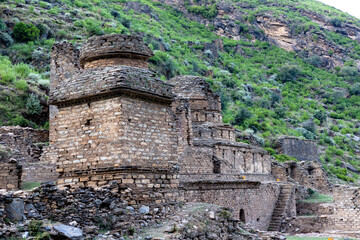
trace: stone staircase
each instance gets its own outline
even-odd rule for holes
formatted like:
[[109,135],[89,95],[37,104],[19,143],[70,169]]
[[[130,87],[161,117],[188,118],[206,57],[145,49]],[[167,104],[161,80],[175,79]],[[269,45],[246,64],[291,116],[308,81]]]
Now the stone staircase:
[[295,185],[289,184],[285,184],[281,186],[281,188],[277,203],[276,203],[272,216],[268,230],[269,231],[279,231],[280,229],[282,220],[284,217],[285,212],[290,200],[291,194],[293,190],[294,186]]

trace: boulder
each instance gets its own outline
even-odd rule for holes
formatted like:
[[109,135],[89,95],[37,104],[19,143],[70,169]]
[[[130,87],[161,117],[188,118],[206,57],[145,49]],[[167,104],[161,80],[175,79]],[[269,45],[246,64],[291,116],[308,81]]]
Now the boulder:
[[150,208],[148,206],[144,206],[144,205],[140,207],[139,212],[140,214],[144,214],[144,215],[149,213],[150,212]]
[[74,227],[62,224],[58,224],[60,225],[56,225],[53,227],[56,232],[65,237],[68,239],[74,240],[78,240],[83,239],[83,233],[81,229]]
[[9,203],[6,203],[5,206],[5,214],[8,219],[12,221],[19,221],[23,220],[24,216],[24,202],[22,199],[16,198],[15,199],[11,199],[13,200]]

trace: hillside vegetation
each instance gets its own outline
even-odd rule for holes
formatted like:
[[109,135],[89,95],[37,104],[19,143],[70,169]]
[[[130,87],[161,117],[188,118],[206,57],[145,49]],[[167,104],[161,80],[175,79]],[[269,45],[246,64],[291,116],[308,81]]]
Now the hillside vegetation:
[[0,68],[0,125],[17,125],[47,128],[47,96],[49,77],[50,47],[57,41],[68,40],[78,47],[90,36],[117,33],[142,35],[156,55],[149,60],[151,69],[156,70],[160,78],[165,81],[177,75],[190,74],[204,76],[221,98],[225,122],[233,125],[256,139],[257,143],[265,148],[279,160],[285,159],[274,151],[276,139],[284,135],[317,140],[321,151],[321,160],[325,169],[340,181],[358,182],[360,167],[360,72],[360,38],[360,20],[314,0],[269,0],[177,1],[173,1],[73,0],[17,0],[8,2],[0,0],[0,43],[1,47]]

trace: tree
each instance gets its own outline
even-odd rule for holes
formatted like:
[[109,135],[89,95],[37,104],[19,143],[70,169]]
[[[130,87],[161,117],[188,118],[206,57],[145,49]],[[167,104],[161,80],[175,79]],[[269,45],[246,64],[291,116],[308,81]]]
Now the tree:
[[41,103],[40,105],[40,101],[37,96],[38,95],[36,95],[32,93],[28,98],[26,104],[26,108],[29,114],[33,115],[38,114],[40,114],[42,110]]
[[280,81],[285,82],[292,82],[296,81],[297,78],[300,74],[301,70],[299,66],[291,64],[285,64],[287,65],[283,65],[279,70],[279,76]]
[[319,120],[321,124],[326,121],[327,117],[327,113],[326,112],[322,110],[319,110],[315,112],[314,117],[314,118]]
[[250,111],[245,108],[240,108],[237,114],[235,115],[234,124],[239,126],[243,124],[245,120],[251,118],[252,114]]
[[349,92],[350,92],[351,95],[360,95],[360,83],[357,83],[355,84],[351,87]]
[[20,22],[16,23],[13,29],[13,37],[16,41],[20,42],[24,42],[33,41],[38,39],[40,34],[40,30],[35,26],[32,24],[28,24],[28,25],[23,22]]

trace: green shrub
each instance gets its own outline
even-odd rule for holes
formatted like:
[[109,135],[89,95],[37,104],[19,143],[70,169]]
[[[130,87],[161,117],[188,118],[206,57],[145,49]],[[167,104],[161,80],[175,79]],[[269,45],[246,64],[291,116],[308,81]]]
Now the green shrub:
[[0,20],[0,31],[5,31],[7,27],[3,20],[2,19],[1,17]]
[[297,65],[289,64],[285,64],[287,65],[283,65],[279,70],[279,74],[278,77],[280,81],[285,82],[292,82],[296,81],[301,72],[301,68]]
[[4,32],[0,32],[0,46],[8,47],[12,45],[13,44],[13,40],[11,36],[8,34]]
[[30,74],[31,70],[29,66],[27,64],[23,63],[19,63],[14,66],[14,70],[17,76],[21,78],[25,78],[26,77]]
[[16,80],[14,84],[16,89],[23,91],[29,90],[28,89],[28,85],[26,81],[24,80]]
[[330,22],[333,26],[338,27],[342,27],[342,23],[341,19],[337,18],[333,18],[329,20],[331,21]]
[[131,26],[131,21],[130,20],[126,18],[122,18],[121,21],[120,21],[123,26],[129,29]]
[[307,130],[307,129],[300,127],[295,129],[297,130],[296,131],[298,132],[307,139],[311,140],[315,139],[315,136],[313,132]]
[[36,40],[39,38],[40,32],[38,28],[32,24],[26,24],[23,22],[20,22],[16,23],[13,29],[13,37],[16,41],[21,42],[35,41]]
[[287,109],[285,106],[281,106],[279,105],[274,108],[275,118],[279,119],[284,118],[286,117],[286,113]]
[[269,152],[270,155],[275,155],[276,153],[276,152],[273,148],[268,147],[264,148],[264,149]]
[[281,99],[281,95],[275,92],[272,92],[270,98],[272,108],[273,107],[278,103],[279,103]]
[[277,161],[281,162],[292,161],[298,162],[299,161],[295,158],[284,154],[276,154],[274,155],[273,155]]
[[30,236],[35,236],[40,233],[41,233],[41,229],[43,225],[43,222],[38,220],[31,220],[29,223],[28,228]]
[[216,5],[216,3],[212,4],[214,5],[207,6],[203,5],[203,6],[194,5],[190,6],[188,4],[187,9],[188,11],[195,14],[199,14],[203,16],[205,18],[210,20],[214,18],[218,13]]
[[360,83],[355,83],[350,89],[350,91],[349,91],[351,95],[360,95]]
[[42,105],[41,107],[40,101],[37,95],[32,93],[28,98],[26,104],[26,108],[29,114],[34,115],[40,114],[42,110]]
[[316,132],[316,126],[314,122],[315,121],[309,120],[305,122],[302,124],[302,127],[311,132],[315,134]]
[[49,122],[48,121],[44,124],[43,129],[49,130]]
[[92,18],[88,18],[83,21],[80,22],[80,26],[83,26],[86,30],[89,36],[98,35],[102,35],[104,34],[103,30],[101,26],[101,21],[98,21]]
[[235,116],[234,120],[234,124],[240,126],[244,123],[245,120],[251,118],[252,114],[250,111],[245,108],[240,108],[236,115]]
[[10,70],[6,72],[2,72],[0,78],[1,76],[1,82],[6,83],[10,83],[16,80],[16,76],[14,71],[12,71],[9,69]]
[[322,110],[317,110],[319,111],[316,111],[314,115],[313,115],[315,119],[319,120],[321,124],[326,121],[327,117],[327,113],[326,112]]
[[25,118],[20,115],[17,115],[10,119],[10,122],[9,120],[8,125],[14,126],[18,126],[25,127],[29,126],[29,121],[25,119]]
[[312,65],[316,67],[320,67],[322,64],[322,60],[320,56],[314,55],[310,57],[306,59],[305,58],[305,62],[307,62],[307,63]]
[[342,76],[355,77],[359,76],[359,73],[357,68],[355,67],[345,66],[341,69],[340,73]]

